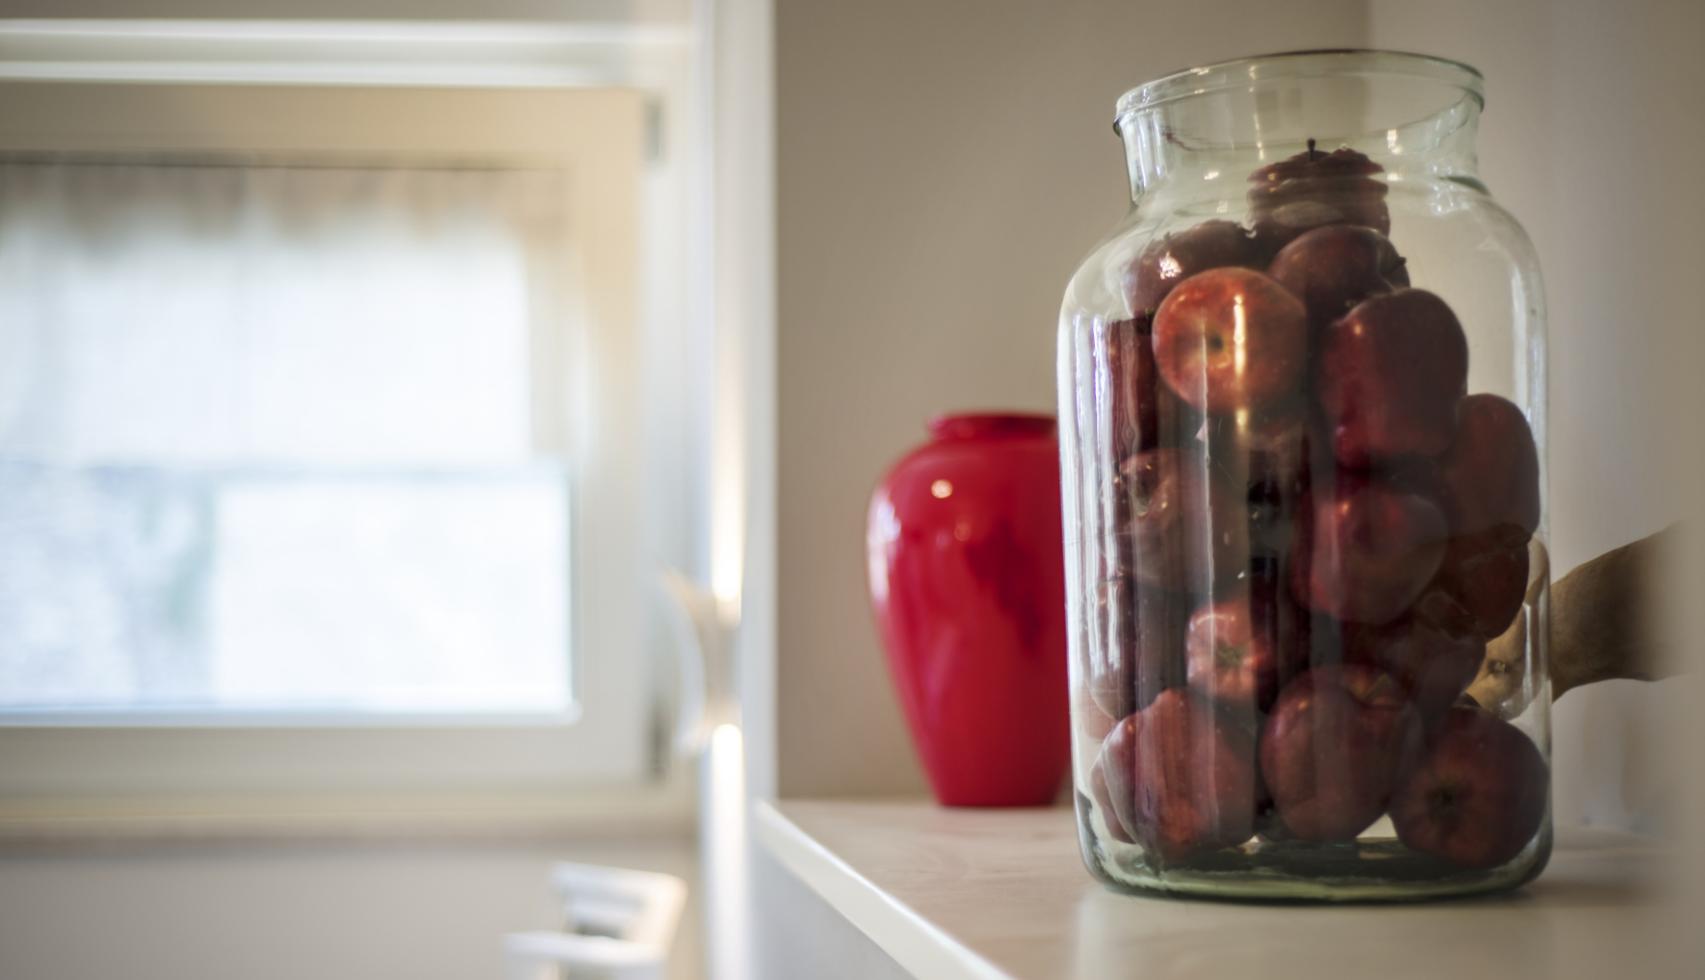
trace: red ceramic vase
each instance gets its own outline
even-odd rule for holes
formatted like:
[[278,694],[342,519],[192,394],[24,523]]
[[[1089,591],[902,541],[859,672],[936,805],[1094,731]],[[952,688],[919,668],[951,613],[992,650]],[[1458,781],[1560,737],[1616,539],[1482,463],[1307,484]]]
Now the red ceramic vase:
[[1058,446],[1052,417],[1017,414],[945,415],[930,424],[931,440],[899,460],[876,490],[870,508],[867,540],[871,599],[898,695],[936,799],[946,806],[1041,806],[1054,800],[1070,762],[1064,580]]

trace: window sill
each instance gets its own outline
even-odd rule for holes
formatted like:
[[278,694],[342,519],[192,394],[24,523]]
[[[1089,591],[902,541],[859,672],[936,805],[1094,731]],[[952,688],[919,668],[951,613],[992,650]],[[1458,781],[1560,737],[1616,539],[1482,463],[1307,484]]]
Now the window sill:
[[1674,939],[1641,882],[1662,863],[1664,850],[1641,838],[1600,829],[1560,832],[1549,868],[1535,883],[1505,896],[1411,905],[1307,906],[1220,903],[1117,895],[1091,879],[1081,866],[1070,810],[950,810],[912,801],[796,801],[755,804],[753,829],[760,846],[910,973],[931,978],[1261,976],[1274,980],[1372,976],[1496,976],[1503,980],[1569,975],[1610,976],[1636,968]]

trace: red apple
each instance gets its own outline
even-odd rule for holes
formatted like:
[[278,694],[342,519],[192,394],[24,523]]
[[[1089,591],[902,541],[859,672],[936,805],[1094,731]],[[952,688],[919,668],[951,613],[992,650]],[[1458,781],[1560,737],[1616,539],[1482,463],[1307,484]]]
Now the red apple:
[[1135,843],[1114,806],[1113,798],[1108,785],[1106,771],[1106,745],[1103,750],[1092,765],[1090,773],[1090,783],[1091,795],[1096,807],[1101,813],[1109,834],[1115,840],[1128,844]]
[[1541,515],[1538,455],[1532,431],[1519,407],[1497,395],[1481,393],[1463,398],[1459,410],[1455,438],[1440,462],[1441,475],[1447,490],[1443,500],[1455,534],[1474,535],[1507,525],[1519,528],[1526,537],[1536,530]]
[[1436,720],[1445,716],[1477,674],[1485,656],[1485,640],[1475,631],[1471,614],[1447,595],[1431,590],[1418,599],[1412,612],[1395,622],[1379,627],[1351,624],[1344,631],[1346,660],[1375,666],[1392,674],[1402,683],[1425,720]]
[[1499,866],[1517,857],[1538,832],[1546,810],[1549,790],[1549,770],[1537,747],[1522,731],[1496,717],[1473,708],[1454,708],[1422,762],[1405,776],[1389,810],[1399,838],[1409,848],[1442,858],[1461,868],[1482,869]]
[[1161,376],[1186,403],[1210,413],[1251,412],[1282,400],[1295,391],[1304,373],[1308,355],[1308,314],[1299,300],[1267,275],[1249,269],[1219,268],[1193,275],[1174,288],[1155,314],[1153,333],[1154,354]]
[[1384,812],[1399,774],[1419,747],[1419,720],[1399,682],[1388,674],[1367,666],[1318,667],[1286,685],[1265,725],[1261,740],[1261,771],[1284,827],[1297,838],[1315,841],[1351,841]]
[[1189,620],[1185,648],[1188,684],[1197,695],[1230,710],[1248,713],[1268,708],[1276,695],[1279,684],[1295,667],[1305,639],[1305,615],[1294,607],[1286,589],[1274,577],[1263,576],[1252,585],[1245,585],[1224,598],[1203,604]]
[[1108,801],[1107,822],[1110,827],[1116,827],[1123,833],[1114,835],[1127,842],[1136,842],[1131,830],[1136,826],[1135,803],[1133,784],[1135,761],[1135,738],[1139,719],[1134,713],[1121,719],[1106,736],[1096,763],[1103,775],[1103,789]]
[[1200,851],[1238,845],[1252,836],[1258,792],[1254,742],[1245,731],[1217,717],[1211,708],[1178,689],[1162,693],[1150,706],[1122,721],[1102,748],[1109,793],[1127,831],[1162,863],[1181,861]]
[[1376,460],[1412,454],[1436,457],[1450,447],[1455,437],[1458,408],[1466,389],[1468,352],[1466,338],[1454,314],[1438,296],[1424,290],[1402,289],[1364,301],[1325,329],[1316,377],[1317,389],[1338,460],[1346,466],[1363,467]]
[[1298,541],[1292,563],[1292,589],[1297,598],[1314,610],[1341,620],[1378,625],[1396,619],[1419,597],[1440,566],[1444,551],[1447,525],[1438,508],[1426,497],[1372,480],[1340,479],[1337,486],[1312,488],[1313,506],[1297,524]]
[[1123,576],[1117,576],[1098,587],[1089,669],[1084,683],[1097,704],[1112,717],[1121,718],[1151,702],[1162,690],[1184,685],[1184,636],[1189,607],[1184,597],[1152,587],[1144,587]]
[[1094,695],[1087,682],[1080,686],[1074,698],[1074,722],[1083,738],[1100,743],[1116,723],[1116,719],[1109,714]]
[[1436,460],[1422,456],[1402,456],[1380,461],[1375,468],[1368,470],[1338,470],[1334,477],[1342,485],[1359,485],[1364,481],[1375,480],[1384,485],[1419,495],[1434,503],[1449,524],[1442,500],[1446,491]]
[[1322,326],[1336,320],[1365,299],[1410,285],[1405,262],[1388,239],[1372,228],[1341,224],[1317,228],[1301,235],[1279,250],[1269,267],[1267,274],[1303,301],[1312,322]]
[[1195,274],[1209,269],[1228,266],[1254,267],[1262,264],[1252,239],[1247,231],[1234,222],[1216,219],[1207,221],[1186,230],[1169,234],[1149,244],[1124,273],[1123,284],[1133,315],[1140,317],[1153,315],[1167,295],[1178,283]]
[[1451,538],[1434,586],[1460,604],[1472,618],[1475,632],[1487,640],[1501,635],[1518,616],[1525,600],[1530,574],[1529,538],[1516,525],[1503,525],[1484,532]]
[[[1294,396],[1270,405],[1260,412],[1234,413],[1209,417],[1200,430],[1208,443],[1210,454],[1217,454],[1220,461],[1229,462],[1228,456],[1234,454],[1240,457],[1268,457],[1268,464],[1280,463],[1279,457],[1300,462],[1309,436],[1309,414],[1306,399]],[[1294,466],[1278,468],[1298,469]]]
[[1243,493],[1200,454],[1186,449],[1164,448],[1142,452],[1125,461],[1115,481],[1115,516],[1122,566],[1140,584],[1182,591],[1231,579],[1246,569],[1248,552],[1248,515]]
[[1266,412],[1212,417],[1206,429],[1206,453],[1211,467],[1223,474],[1228,482],[1243,486],[1249,517],[1249,544],[1252,555],[1282,558],[1290,547],[1299,510],[1306,498],[1319,439],[1312,434],[1304,407],[1290,402]]
[[1199,425],[1193,418],[1194,414],[1160,378],[1155,362],[1146,321],[1130,319],[1108,322],[1100,339],[1104,354],[1101,368],[1106,373],[1097,379],[1097,387],[1106,392],[1112,444],[1116,458],[1123,458],[1131,453],[1163,445],[1175,445],[1182,441],[1183,434]]
[[1254,238],[1269,254],[1309,230],[1337,224],[1361,225],[1388,235],[1390,227],[1386,185],[1373,177],[1384,169],[1360,152],[1344,147],[1328,152],[1318,150],[1311,139],[1306,151],[1257,169],[1249,178],[1248,199]]
[[1136,646],[1128,637],[1134,637],[1134,629],[1125,610],[1130,586],[1126,578],[1116,577],[1097,584],[1091,624],[1092,633],[1087,644],[1087,661],[1084,665],[1083,686],[1099,709],[1112,719],[1121,718],[1133,711]]

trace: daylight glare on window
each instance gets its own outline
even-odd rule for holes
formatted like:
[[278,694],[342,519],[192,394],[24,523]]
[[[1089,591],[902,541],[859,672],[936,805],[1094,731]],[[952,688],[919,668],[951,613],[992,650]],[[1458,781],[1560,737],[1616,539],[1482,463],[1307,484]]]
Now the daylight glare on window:
[[0,713],[78,710],[331,714],[560,712],[570,704],[570,447],[563,444],[565,301],[546,292],[552,259],[567,246],[558,175],[547,172],[100,162],[0,162]]

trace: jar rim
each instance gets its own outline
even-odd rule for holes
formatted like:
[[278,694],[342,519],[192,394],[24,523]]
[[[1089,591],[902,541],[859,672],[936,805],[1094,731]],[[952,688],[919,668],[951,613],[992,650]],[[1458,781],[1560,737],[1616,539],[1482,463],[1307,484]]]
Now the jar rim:
[[1466,63],[1432,55],[1384,49],[1358,48],[1332,48],[1285,51],[1244,57],[1175,71],[1140,84],[1124,93],[1116,103],[1114,131],[1119,131],[1119,122],[1129,114],[1169,103],[1263,81],[1344,73],[1418,77],[1456,86],[1484,105],[1484,77],[1479,70]]

